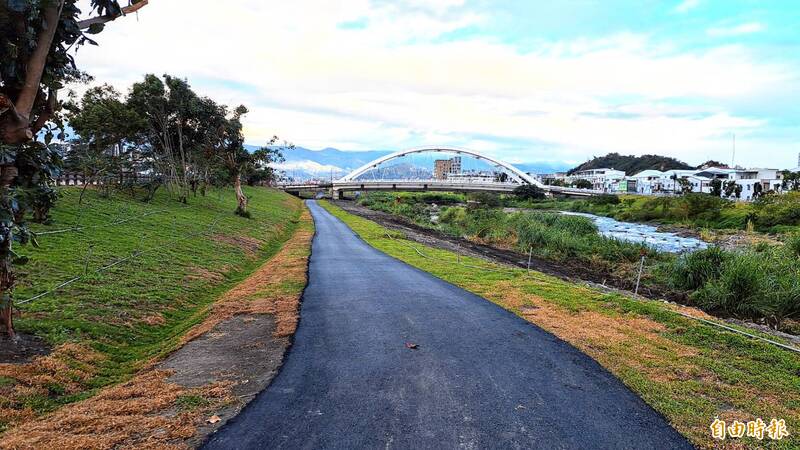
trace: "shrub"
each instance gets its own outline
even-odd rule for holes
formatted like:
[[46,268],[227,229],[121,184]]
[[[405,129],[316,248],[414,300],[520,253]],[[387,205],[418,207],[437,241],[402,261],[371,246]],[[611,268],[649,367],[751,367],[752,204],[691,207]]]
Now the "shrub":
[[533,185],[523,184],[514,189],[513,195],[520,199],[527,200],[538,200],[543,199],[546,197],[543,190],[537,186]]
[[674,288],[686,290],[694,290],[700,288],[708,281],[718,279],[725,263],[730,257],[729,253],[718,247],[712,247],[683,255],[673,261],[668,270],[668,276],[669,284]]
[[478,202],[481,207],[490,208],[497,208],[501,206],[502,202],[500,196],[497,194],[486,192],[478,192],[471,195],[472,199]]
[[731,257],[726,261],[717,279],[711,279],[691,296],[692,300],[701,308],[712,311],[719,311],[742,317],[755,317],[762,316],[768,305],[767,274],[763,263],[765,258],[758,253],[750,252],[744,252]]
[[465,208],[461,207],[448,207],[443,209],[439,216],[439,222],[445,224],[460,226],[463,226],[466,220],[467,216],[467,212]]
[[787,258],[786,252],[774,247],[758,251],[728,252],[714,248],[683,256],[675,261],[668,270],[672,286],[690,290],[696,289],[690,297],[695,304],[705,310],[751,319],[765,318],[772,326],[779,328],[785,318],[800,316],[800,268],[795,258]]
[[800,233],[791,234],[787,239],[785,243],[785,247],[789,254],[793,258],[800,258]]
[[620,204],[619,196],[610,194],[603,194],[596,196],[590,197],[587,201],[592,204],[599,205],[615,205]]
[[756,225],[760,229],[768,229],[777,226],[789,226],[800,225],[800,192],[789,192],[785,194],[777,194],[773,193],[759,197],[753,204]]

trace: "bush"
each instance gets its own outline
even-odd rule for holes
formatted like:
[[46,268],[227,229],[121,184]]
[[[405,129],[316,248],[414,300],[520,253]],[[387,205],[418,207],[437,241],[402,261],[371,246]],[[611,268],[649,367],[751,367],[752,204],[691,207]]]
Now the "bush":
[[785,194],[777,194],[773,193],[759,197],[753,204],[756,225],[760,229],[768,229],[777,226],[793,226],[800,225],[800,192],[789,192]]
[[763,248],[758,251],[731,252],[714,247],[708,249],[685,255],[661,268],[666,274],[671,287],[695,291],[689,296],[695,304],[705,310],[745,318],[754,319],[765,318],[772,326],[779,328],[785,318],[800,316],[800,269],[793,249],[784,249],[773,247]]
[[514,189],[513,195],[520,199],[525,200],[540,200],[546,198],[544,191],[540,188],[534,185],[523,184]]
[[587,201],[592,204],[597,205],[617,205],[621,203],[619,196],[610,194],[603,194],[596,196],[590,197]]
[[478,192],[471,195],[472,199],[478,202],[481,207],[490,208],[497,208],[503,205],[500,196],[497,194],[485,192]]
[[448,207],[443,209],[439,215],[439,224],[443,227],[445,231],[457,236],[459,236],[463,233],[461,231],[465,226],[467,218],[467,210],[462,207]]
[[668,277],[671,287],[686,290],[694,290],[701,287],[710,280],[718,279],[725,263],[729,258],[729,253],[720,248],[715,246],[705,249],[683,255],[675,260],[670,267]]
[[709,280],[690,297],[701,308],[711,311],[719,311],[741,317],[756,317],[763,316],[767,309],[769,297],[767,287],[769,274],[765,273],[764,258],[761,254],[750,252],[746,252],[735,255],[727,260],[717,278]]

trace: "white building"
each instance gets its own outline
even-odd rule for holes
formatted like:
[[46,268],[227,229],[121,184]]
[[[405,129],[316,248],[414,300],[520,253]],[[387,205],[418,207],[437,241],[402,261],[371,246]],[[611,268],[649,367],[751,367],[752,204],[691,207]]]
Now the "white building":
[[575,173],[567,178],[567,183],[574,183],[580,180],[588,180],[592,185],[592,189],[607,192],[616,192],[620,181],[626,178],[625,172],[613,169],[605,168],[600,168],[581,171]]
[[712,193],[714,180],[718,180],[723,185],[728,182],[734,182],[743,188],[739,200],[751,201],[758,192],[780,191],[782,187],[782,178],[780,170],[755,168],[753,169],[709,167],[701,170],[672,170],[666,171],[646,170],[627,178],[636,182],[636,192],[643,195],[666,194],[681,194],[684,186],[687,182],[692,192],[701,193]]
[[680,194],[683,190],[683,186],[679,180],[682,179],[687,179],[691,184],[693,192],[703,192],[706,186],[706,182],[710,180],[695,176],[698,170],[670,170],[666,171],[650,170],[645,170],[628,178],[636,181],[636,192],[643,195],[662,194]]

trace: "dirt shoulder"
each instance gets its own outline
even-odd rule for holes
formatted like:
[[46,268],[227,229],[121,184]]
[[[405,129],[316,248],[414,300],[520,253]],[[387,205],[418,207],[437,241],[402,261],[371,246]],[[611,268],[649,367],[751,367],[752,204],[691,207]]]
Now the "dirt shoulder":
[[0,436],[0,448],[27,449],[57,447],[61,450],[90,448],[97,449],[124,448],[192,448],[203,442],[206,436],[220,427],[266,387],[278,371],[297,325],[301,295],[307,279],[307,268],[314,225],[308,211],[303,211],[297,231],[277,254],[211,306],[206,319],[186,333],[180,348],[162,360],[154,361],[126,383],[104,389],[89,399],[68,405],[48,415],[28,421]]

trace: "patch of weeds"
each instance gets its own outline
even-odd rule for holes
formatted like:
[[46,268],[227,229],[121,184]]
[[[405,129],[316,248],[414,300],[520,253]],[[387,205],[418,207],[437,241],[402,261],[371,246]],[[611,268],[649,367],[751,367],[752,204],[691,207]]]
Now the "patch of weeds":
[[198,395],[187,394],[179,396],[176,400],[176,405],[180,410],[185,411],[193,411],[202,408],[211,404],[209,400],[203,397]]

